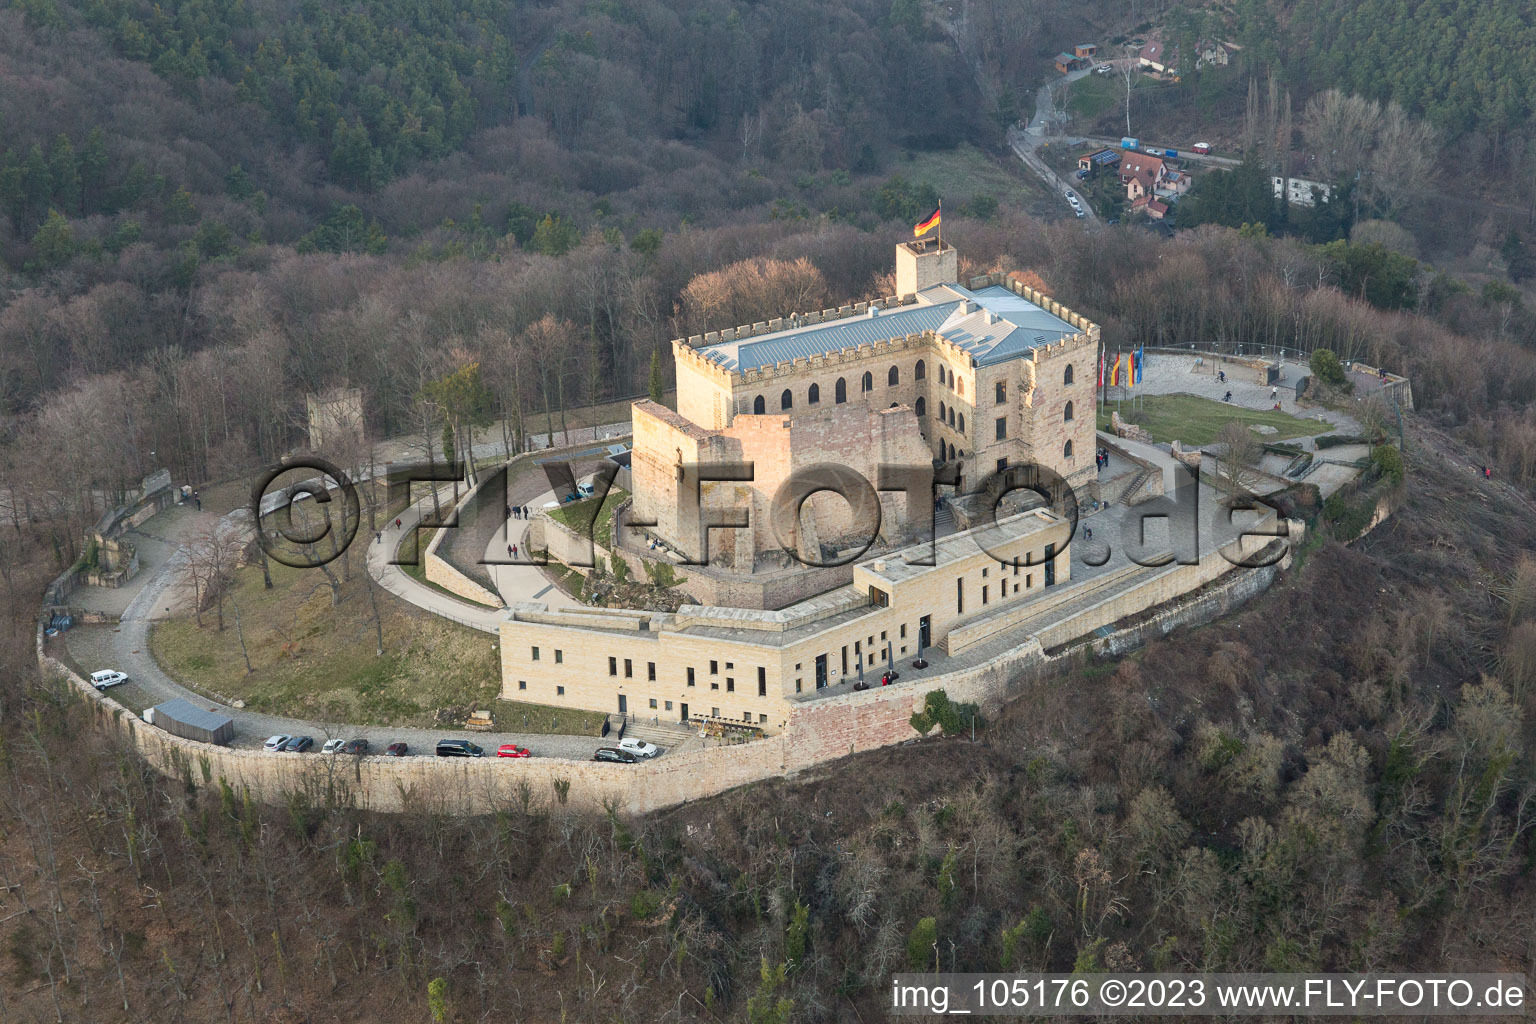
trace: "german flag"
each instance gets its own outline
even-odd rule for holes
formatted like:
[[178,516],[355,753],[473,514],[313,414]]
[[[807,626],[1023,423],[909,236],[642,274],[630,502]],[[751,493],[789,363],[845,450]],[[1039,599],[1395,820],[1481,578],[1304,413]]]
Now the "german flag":
[[930,216],[921,222],[914,226],[914,237],[920,237],[930,230],[938,226],[941,220],[941,207],[935,210]]

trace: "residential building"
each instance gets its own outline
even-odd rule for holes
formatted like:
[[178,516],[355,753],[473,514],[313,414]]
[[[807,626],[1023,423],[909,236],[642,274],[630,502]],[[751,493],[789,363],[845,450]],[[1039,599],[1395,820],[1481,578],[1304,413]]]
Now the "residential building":
[[1285,199],[1290,205],[1310,207],[1315,205],[1318,200],[1327,201],[1331,195],[1331,186],[1325,183],[1302,178],[1272,176],[1273,195],[1278,199]]

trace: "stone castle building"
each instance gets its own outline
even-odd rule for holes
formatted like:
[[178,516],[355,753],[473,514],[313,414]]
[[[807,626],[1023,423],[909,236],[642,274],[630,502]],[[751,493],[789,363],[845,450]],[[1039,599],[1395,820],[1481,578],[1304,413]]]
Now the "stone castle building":
[[[634,405],[633,524],[643,523],[664,542],[689,556],[749,573],[787,558],[856,542],[863,520],[854,504],[828,492],[804,502],[798,522],[774,523],[771,504],[792,473],[822,464],[848,468],[873,483],[882,464],[951,473],[950,493],[963,494],[995,471],[1034,463],[1060,475],[1082,497],[1093,497],[1095,369],[1100,328],[1013,277],[992,274],[960,285],[954,246],[913,240],[896,247],[897,294],[874,302],[779,318],[673,342],[678,394],[676,413],[649,401]],[[927,502],[908,510],[901,491],[880,492],[880,541],[890,544],[910,539],[927,526]],[[710,481],[710,466],[752,463],[751,480]],[[729,518],[731,529],[711,529]]]

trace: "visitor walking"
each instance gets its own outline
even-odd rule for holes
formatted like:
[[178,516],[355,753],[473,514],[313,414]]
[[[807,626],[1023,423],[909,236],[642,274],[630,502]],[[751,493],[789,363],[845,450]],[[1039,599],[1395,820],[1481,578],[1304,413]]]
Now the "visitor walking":
[[1232,393],[1229,389],[1225,394],[1223,401],[1230,404]]
[[1278,401],[1278,387],[1272,387],[1272,392],[1271,397],[1272,401]]

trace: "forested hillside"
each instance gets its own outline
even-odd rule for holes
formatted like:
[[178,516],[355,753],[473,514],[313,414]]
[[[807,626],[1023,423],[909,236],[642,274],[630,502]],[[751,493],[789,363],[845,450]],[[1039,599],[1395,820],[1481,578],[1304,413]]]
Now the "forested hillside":
[[1276,24],[1283,28],[1277,39],[1292,80],[1312,83],[1312,88],[1335,88],[1383,102],[1394,99],[1411,113],[1428,118],[1449,140],[1479,132],[1489,139],[1493,155],[1524,156],[1536,111],[1536,23],[1531,6],[1521,0],[1272,0],[1273,18],[1258,18],[1250,28],[1263,31]]
[[[274,242],[331,250],[362,250],[435,228],[462,248],[533,244],[542,219],[551,219],[537,245],[556,254],[594,224],[636,230],[708,222],[750,207],[759,218],[777,197],[804,201],[787,182],[829,171],[874,173],[902,146],[951,146],[989,118],[949,38],[875,0],[851,4],[692,2],[536,6],[484,0],[432,3],[396,0],[360,5],[180,0],[159,4],[25,0],[0,13],[0,207],[6,216],[0,251],[13,269],[49,270],[83,254],[100,264],[141,239],[177,251],[180,275],[249,243]],[[852,215],[868,209],[849,192],[840,202]]]

